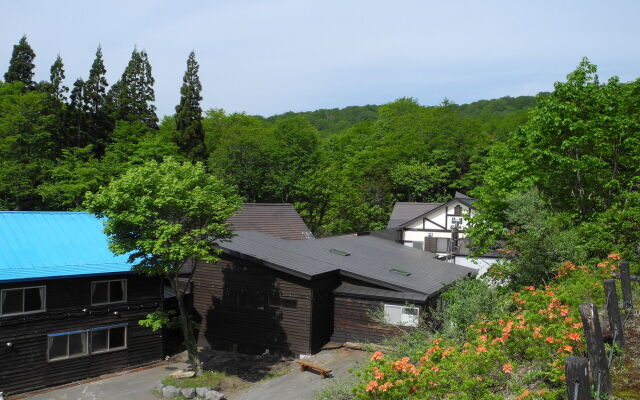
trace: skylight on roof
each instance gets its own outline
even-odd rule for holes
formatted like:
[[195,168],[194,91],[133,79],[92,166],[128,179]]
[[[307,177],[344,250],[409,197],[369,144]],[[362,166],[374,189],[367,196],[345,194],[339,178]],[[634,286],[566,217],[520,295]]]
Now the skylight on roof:
[[334,254],[340,255],[343,256],[350,256],[350,252],[349,254],[348,252],[336,249],[330,249],[329,251]]
[[412,273],[396,268],[391,268],[389,271],[393,273],[394,273],[405,276],[410,276],[411,274]]

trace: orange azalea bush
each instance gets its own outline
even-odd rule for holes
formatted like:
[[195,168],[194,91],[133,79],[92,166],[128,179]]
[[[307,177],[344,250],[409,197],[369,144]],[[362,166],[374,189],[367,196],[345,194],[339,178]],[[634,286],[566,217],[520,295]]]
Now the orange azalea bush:
[[563,363],[566,356],[585,353],[586,349],[578,305],[586,300],[602,305],[604,297],[601,281],[616,273],[619,257],[613,253],[608,259],[594,266],[579,266],[566,261],[558,268],[553,283],[539,287],[529,286],[510,294],[510,310],[499,318],[480,317],[477,323],[469,326],[463,342],[442,338],[431,338],[420,354],[408,355],[399,359],[391,359],[380,351],[373,353],[367,366],[358,373],[363,382],[353,390],[357,399],[502,399],[508,397],[519,399],[562,399],[565,395]]

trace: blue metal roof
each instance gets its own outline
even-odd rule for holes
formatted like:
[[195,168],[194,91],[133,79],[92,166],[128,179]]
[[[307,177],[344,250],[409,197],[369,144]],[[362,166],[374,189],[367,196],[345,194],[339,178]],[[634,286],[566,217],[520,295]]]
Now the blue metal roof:
[[42,212],[0,211],[0,281],[31,280],[114,273],[130,272],[133,264],[129,263],[127,255],[114,255],[108,248],[108,238],[104,235],[102,221],[85,212]]

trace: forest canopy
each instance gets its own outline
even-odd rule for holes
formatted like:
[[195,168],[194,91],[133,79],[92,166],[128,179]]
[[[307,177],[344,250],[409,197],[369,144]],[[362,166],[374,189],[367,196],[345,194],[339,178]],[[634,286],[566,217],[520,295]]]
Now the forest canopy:
[[564,82],[555,83],[554,91],[533,96],[506,97],[460,105],[446,99],[436,106],[423,106],[415,98],[401,98],[384,105],[370,105],[282,114],[268,117],[226,112],[220,109],[202,109],[196,53],[188,54],[182,88],[176,95],[176,113],[159,119],[156,114],[153,70],[146,51],[134,48],[129,62],[117,82],[107,82],[105,58],[99,45],[86,75],[67,87],[63,60],[59,55],[52,65],[49,81],[33,82],[36,54],[24,36],[14,48],[4,80],[0,82],[0,210],[82,210],[85,196],[124,174],[131,167],[169,156],[180,161],[202,161],[208,172],[233,185],[246,202],[292,202],[316,235],[320,236],[384,228],[395,201],[440,202],[460,191],[476,196],[483,219],[474,223],[470,231],[479,252],[506,241],[505,232],[527,232],[510,211],[510,202],[531,201],[549,211],[541,225],[553,230],[571,230],[585,256],[595,256],[611,250],[605,243],[629,250],[637,237],[640,197],[638,193],[640,81],[624,83],[615,78],[600,83],[596,66],[584,58]]

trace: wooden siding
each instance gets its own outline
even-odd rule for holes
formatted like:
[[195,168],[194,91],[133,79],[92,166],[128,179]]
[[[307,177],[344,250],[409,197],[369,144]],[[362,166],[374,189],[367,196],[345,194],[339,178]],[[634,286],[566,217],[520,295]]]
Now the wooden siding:
[[[249,353],[262,353],[266,348],[273,352],[304,354],[312,352],[311,328],[312,296],[311,282],[251,262],[223,254],[220,261],[214,264],[199,263],[193,278],[194,287],[193,300],[196,317],[202,320],[197,344],[217,349],[232,350]],[[265,309],[247,309],[239,308],[237,302],[238,293],[259,296],[263,299]],[[267,296],[273,296],[296,301],[296,308],[280,308],[268,307]]]
[[[160,293],[160,280],[131,275],[111,275],[107,277],[63,279],[7,284],[0,283],[0,290],[15,287],[46,285],[46,312],[21,316],[0,317],[0,390],[13,394],[71,382],[112,372],[158,360],[162,355],[162,336],[138,325],[138,321],[162,305]],[[56,361],[47,362],[47,334],[83,330],[127,323],[127,349]],[[91,281],[127,278],[127,302],[100,306],[90,306]],[[13,342],[11,349],[6,346],[7,342]],[[119,315],[114,315],[113,311],[118,311]]]
[[331,340],[334,342],[348,342],[346,341],[365,343],[381,343],[385,337],[399,334],[401,329],[412,329],[405,327],[383,327],[378,323],[373,321],[369,316],[371,312],[382,309],[385,304],[393,304],[404,305],[401,303],[395,303],[387,301],[349,297],[341,294],[334,294],[334,321],[333,334]]

